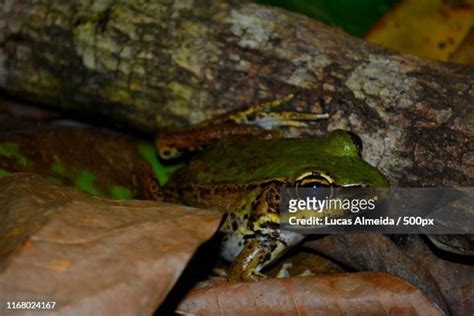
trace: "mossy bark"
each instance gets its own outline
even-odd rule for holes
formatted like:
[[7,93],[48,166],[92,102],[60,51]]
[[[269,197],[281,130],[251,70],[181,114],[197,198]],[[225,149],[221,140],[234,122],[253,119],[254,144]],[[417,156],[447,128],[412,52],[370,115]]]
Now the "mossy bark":
[[315,124],[305,133],[316,134],[335,128],[350,129],[360,134],[365,144],[365,158],[380,167],[396,183],[407,185],[446,185],[467,186],[473,184],[474,160],[472,153],[474,88],[474,69],[432,62],[392,52],[373,46],[302,16],[278,9],[240,1],[229,2],[206,0],[148,1],[116,0],[46,1],[4,1],[0,11],[0,87],[9,93],[25,99],[101,116],[153,134],[163,126],[184,126],[202,121],[220,113],[291,93],[299,94],[294,104],[297,110],[325,112],[332,116],[328,121]]

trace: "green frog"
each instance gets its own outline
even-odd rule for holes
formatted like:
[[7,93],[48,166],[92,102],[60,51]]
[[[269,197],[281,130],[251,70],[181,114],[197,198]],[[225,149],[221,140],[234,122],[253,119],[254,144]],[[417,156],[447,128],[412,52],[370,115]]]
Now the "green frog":
[[[273,133],[259,132],[251,133],[252,137],[246,137],[242,134],[230,132],[220,139],[192,158],[188,165],[173,176],[165,187],[165,194],[191,206],[218,210],[226,215],[220,230],[223,235],[220,256],[231,263],[227,273],[229,281],[256,281],[266,277],[261,270],[277,259],[287,250],[304,239],[304,235],[293,231],[287,231],[280,228],[279,202],[281,197],[279,189],[283,187],[342,187],[367,186],[376,188],[388,186],[388,181],[380,171],[366,162],[361,157],[361,141],[355,134],[337,129],[326,137],[315,139],[282,139]],[[286,114],[285,119],[278,118],[279,122],[294,126],[300,118],[297,114]],[[185,149],[185,146],[171,150],[171,140],[157,142],[166,143],[166,151],[173,156]],[[348,215],[338,210],[332,210],[325,215],[337,217]],[[198,148],[204,145],[200,139]],[[195,127],[193,133],[199,136]],[[308,119],[307,115],[300,120]],[[163,154],[163,148],[158,147]]]

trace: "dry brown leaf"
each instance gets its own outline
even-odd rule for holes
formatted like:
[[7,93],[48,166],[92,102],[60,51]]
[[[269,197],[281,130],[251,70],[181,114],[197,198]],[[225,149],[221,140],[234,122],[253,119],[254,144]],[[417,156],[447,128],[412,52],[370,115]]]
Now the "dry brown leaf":
[[265,274],[271,277],[275,277],[285,269],[289,276],[299,276],[306,273],[319,274],[326,274],[348,272],[343,267],[337,264],[337,263],[317,254],[313,251],[303,247],[296,247],[291,251],[293,252],[285,255],[285,257],[276,264],[271,267]]
[[198,315],[332,315],[441,315],[440,311],[416,288],[408,282],[389,274],[364,272],[362,273],[348,273],[296,278],[274,279],[252,283],[234,283],[220,282],[213,286],[192,290],[185,298],[178,307],[178,312]]
[[[361,271],[371,271],[388,272],[403,278],[414,284],[429,298],[448,314],[463,316],[468,315],[474,315],[474,260],[468,256],[460,256],[441,252],[434,247],[429,247],[421,236],[415,235],[403,236],[396,244],[388,236],[368,233],[364,234],[358,234],[330,235],[320,239],[307,242],[304,246],[315,250],[345,265]],[[454,238],[458,235],[445,235]],[[436,235],[440,238],[444,235]]]
[[305,247],[311,248],[320,252],[327,256],[359,271],[370,271],[387,272],[400,277],[410,282],[415,285],[429,298],[446,313],[449,313],[448,307],[436,281],[430,273],[424,266],[420,265],[404,254],[386,235],[365,233],[349,234],[329,235],[321,239],[310,241],[305,243]]
[[51,185],[37,175],[22,173],[0,179],[0,295],[3,301],[56,301],[56,311],[62,314],[91,315],[149,315],[158,307],[173,285],[197,247],[214,233],[219,225],[220,214],[176,205],[146,201],[115,201],[91,196],[73,189]]
[[440,257],[436,256],[420,236],[410,236],[401,249],[407,256],[415,261],[418,265],[427,269],[436,281],[450,308],[451,314],[455,316],[474,315],[474,261],[472,257],[464,256]]

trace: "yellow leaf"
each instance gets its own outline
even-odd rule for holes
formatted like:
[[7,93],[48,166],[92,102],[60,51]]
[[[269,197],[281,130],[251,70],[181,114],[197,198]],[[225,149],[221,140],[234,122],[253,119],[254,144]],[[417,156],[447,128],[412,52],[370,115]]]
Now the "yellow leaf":
[[448,61],[450,57],[457,49],[472,27],[474,20],[474,0],[404,0],[378,22],[366,36],[368,41],[403,52],[410,53],[426,58],[444,61]]
[[463,40],[457,49],[450,55],[449,61],[461,64],[469,65],[474,66],[474,26]]

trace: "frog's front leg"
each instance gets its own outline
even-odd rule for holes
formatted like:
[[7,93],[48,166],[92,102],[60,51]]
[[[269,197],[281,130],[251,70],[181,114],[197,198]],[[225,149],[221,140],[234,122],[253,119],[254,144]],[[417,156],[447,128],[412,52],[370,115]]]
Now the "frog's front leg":
[[265,260],[265,258],[270,256],[271,254],[270,250],[263,245],[260,241],[256,240],[251,240],[245,245],[243,249],[233,262],[228,271],[228,279],[230,282],[251,281],[258,281],[266,278],[266,276],[258,271],[258,269]]
[[241,251],[234,260],[228,271],[228,278],[230,282],[249,281],[257,281],[268,278],[260,272],[265,267],[273,262],[283,254],[290,248],[302,240],[303,236],[297,233],[279,231],[281,232],[274,231],[272,236],[266,234],[256,236],[248,240]]
[[240,211],[229,215],[221,230],[227,234],[223,247],[222,256],[228,260],[233,262],[229,270],[229,281],[255,281],[266,277],[259,272],[263,268],[277,259],[288,249],[299,243],[305,237],[299,233],[280,229],[280,217],[278,211],[278,205],[279,193],[276,185],[270,185],[264,189],[257,189],[250,193],[240,209]]

